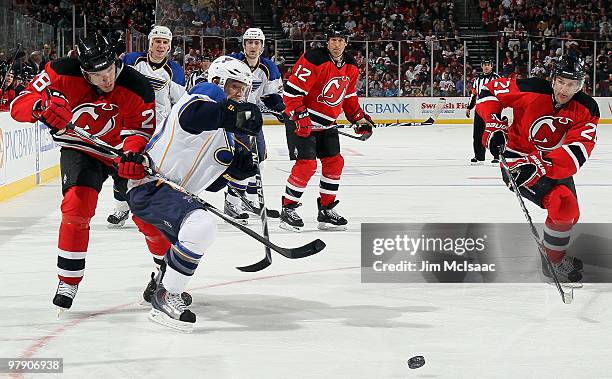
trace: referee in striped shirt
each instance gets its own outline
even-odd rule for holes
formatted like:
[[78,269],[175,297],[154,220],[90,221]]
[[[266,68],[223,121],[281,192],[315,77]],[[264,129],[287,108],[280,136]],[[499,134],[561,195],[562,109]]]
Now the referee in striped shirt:
[[[471,92],[471,97],[466,112],[466,117],[470,118],[470,112],[475,106],[478,95],[483,87],[489,82],[500,77],[499,75],[493,72],[493,63],[491,58],[484,58],[481,65],[483,73],[475,79]],[[482,143],[482,138],[485,128],[484,121],[475,111],[473,129],[473,142],[474,156],[471,160],[471,165],[477,165],[482,164],[485,160],[485,154],[486,150]],[[499,156],[495,156],[491,163],[498,164],[499,162]]]

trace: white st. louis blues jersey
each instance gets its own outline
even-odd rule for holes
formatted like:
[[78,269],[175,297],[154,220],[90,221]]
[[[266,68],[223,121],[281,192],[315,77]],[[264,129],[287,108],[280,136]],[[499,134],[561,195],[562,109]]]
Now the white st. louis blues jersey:
[[[281,75],[279,70],[275,63],[268,58],[260,57],[258,65],[254,68],[251,68],[253,79],[251,91],[247,100],[248,102],[259,105],[263,105],[261,98],[270,95],[278,95],[282,96],[283,86]],[[244,53],[236,53],[228,55],[244,62],[248,65],[246,58]]]
[[153,63],[148,60],[146,52],[135,52],[124,55],[123,62],[133,67],[147,78],[155,91],[156,99],[156,118],[157,124],[161,124],[168,115],[172,107],[181,97],[185,92],[185,75],[181,66],[174,61],[165,59],[162,63],[158,64]]
[[[185,93],[173,107],[169,115],[163,123],[158,125],[154,134],[147,146],[146,151],[151,159],[151,164],[155,171],[194,194],[199,194],[213,184],[226,170],[232,161],[234,148],[233,134],[220,127],[222,112],[218,104],[225,99],[225,94],[217,85],[209,83],[201,83],[192,89],[189,93]],[[155,180],[152,176],[138,181],[130,180],[129,188]]]

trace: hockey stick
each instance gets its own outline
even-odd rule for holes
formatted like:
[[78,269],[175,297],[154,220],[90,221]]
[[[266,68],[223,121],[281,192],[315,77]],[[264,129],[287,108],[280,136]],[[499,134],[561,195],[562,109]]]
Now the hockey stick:
[[[383,123],[379,123],[373,124],[375,128],[402,127],[425,126],[433,125],[444,108],[446,104],[446,99],[441,97],[436,104],[433,110],[431,116],[427,120],[420,122],[405,122]],[[332,127],[338,129],[349,128],[353,128],[358,125],[352,124],[336,124]]]
[[[251,137],[252,150],[251,150],[254,163],[255,163],[257,168],[256,175],[256,181],[258,198],[261,222],[262,222],[262,233],[265,238],[269,240],[269,234],[267,218],[267,211],[265,204],[263,191],[258,149],[257,142],[255,137]],[[272,263],[271,251],[269,247],[265,245],[265,255],[263,259],[253,264],[246,266],[237,267],[238,270],[245,272],[255,272],[263,270]]]
[[373,133],[371,132],[359,135],[354,135],[341,131],[343,130],[338,130],[338,133],[341,135],[354,139],[362,141],[366,141],[367,140],[371,137]]
[[[352,135],[348,133],[342,131],[338,131],[338,133],[342,135],[350,138],[359,140],[364,141],[368,139],[372,134],[372,133],[365,134],[357,136]],[[270,114],[273,115],[278,118],[281,117],[285,117],[285,115],[281,112],[275,111],[268,108],[260,105],[259,107],[262,113],[266,114]]]
[[[260,210],[254,207],[248,200],[245,195],[240,192],[236,191],[233,193],[240,198],[242,202],[243,205],[248,208],[249,211],[257,215],[260,215]],[[267,215],[267,217],[274,218],[278,218],[280,217],[280,213],[278,210],[270,209],[266,209]]]
[[[22,57],[21,52],[22,54],[21,47],[21,43],[17,43],[14,54],[8,62],[7,70],[4,76],[3,77],[2,82],[0,86],[0,90],[4,91],[5,89],[4,87],[8,76],[12,69],[15,62],[18,57]],[[25,53],[23,53],[23,56],[25,56]]]
[[546,263],[547,266],[553,277],[556,286],[561,296],[562,300],[565,304],[570,304],[573,299],[573,289],[572,287],[568,293],[564,291],[548,257],[546,253],[538,232],[537,231],[534,225],[528,210],[525,205],[524,201],[514,177],[510,172],[510,170],[502,151],[500,155],[500,159],[502,163],[502,166],[506,173],[514,193],[515,193],[521,208],[530,226],[531,231],[541,256]]
[[[184,193],[203,205],[204,209],[209,211],[229,224],[235,227],[276,252],[290,259],[297,259],[307,257],[315,254],[323,250],[326,245],[322,240],[317,239],[305,245],[294,248],[287,248],[281,247],[273,243],[268,239],[262,236],[245,226],[238,223],[215,207],[202,199],[196,195],[189,192],[181,186],[169,180],[159,173],[154,172],[153,168],[147,167],[147,174],[156,178],[177,190]],[[116,148],[97,137],[86,132],[82,129],[74,126],[71,122],[65,127],[72,131],[80,137],[93,143],[110,153],[116,155],[122,154],[122,151]]]

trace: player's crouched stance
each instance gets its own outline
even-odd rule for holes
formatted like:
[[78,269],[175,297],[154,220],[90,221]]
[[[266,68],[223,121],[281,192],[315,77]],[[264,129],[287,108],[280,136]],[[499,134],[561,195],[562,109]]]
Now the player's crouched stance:
[[[242,180],[257,172],[249,152],[234,148],[233,133],[256,135],[261,129],[263,122],[258,106],[247,103],[239,103],[251,83],[250,69],[243,63],[235,59],[223,56],[214,61],[208,70],[210,83],[201,83],[194,87],[175,104],[163,125],[158,127],[146,150],[150,167],[168,179],[194,194],[202,194],[205,190],[217,191],[225,187],[228,178]],[[135,215],[158,228],[173,244],[166,256],[156,279],[156,287],[151,299],[152,310],[149,317],[155,322],[184,331],[191,331],[196,320],[195,314],[188,309],[181,295],[195,271],[203,255],[216,238],[216,217],[203,209],[202,205],[186,194],[149,176],[129,182],[128,201],[130,208]]]
[[[579,220],[579,209],[573,176],[589,157],[596,143],[596,129],[600,115],[597,103],[592,98],[581,91],[585,74],[583,63],[578,59],[564,55],[556,65],[551,76],[552,82],[537,78],[513,80],[501,78],[488,83],[479,95],[477,111],[486,123],[483,144],[490,149],[493,155],[502,151],[522,196],[548,211],[543,233],[543,246],[555,272],[560,281],[577,287],[582,278],[582,261],[566,254],[565,250],[569,244],[572,226]],[[508,126],[508,120],[499,116],[502,109],[507,107],[513,108],[514,118],[512,125]],[[543,264],[543,272],[548,278],[552,277],[547,264]],[[502,169],[503,178],[507,185],[510,180]]]

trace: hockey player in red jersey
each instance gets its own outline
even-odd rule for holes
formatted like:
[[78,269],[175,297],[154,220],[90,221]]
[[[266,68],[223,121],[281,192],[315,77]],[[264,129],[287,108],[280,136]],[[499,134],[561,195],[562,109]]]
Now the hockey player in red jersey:
[[[501,150],[508,163],[510,172],[516,180],[522,196],[548,211],[543,233],[543,245],[555,271],[562,282],[575,283],[581,280],[582,261],[564,253],[569,243],[572,228],[579,218],[579,209],[573,176],[584,164],[589,157],[596,143],[596,130],[600,115],[597,103],[592,98],[581,91],[584,82],[585,72],[583,61],[570,56],[562,56],[551,73],[551,82],[540,78],[518,79],[501,78],[488,83],[480,93],[476,110],[486,123],[483,143],[494,155]],[[508,126],[508,120],[500,116],[502,109],[512,107],[514,116],[512,124]],[[544,274],[550,277],[550,273],[544,264]],[[506,184],[508,179],[502,171]]]
[[333,209],[338,203],[336,196],[344,163],[340,150],[338,131],[332,127],[342,110],[349,121],[358,125],[355,129],[358,134],[372,133],[373,121],[363,110],[359,104],[356,92],[356,85],[359,73],[355,59],[345,51],[348,41],[344,31],[333,27],[327,35],[327,47],[313,49],[304,53],[294,65],[293,71],[284,88],[285,113],[288,117],[285,123],[288,148],[291,161],[295,161],[286,185],[286,190],[282,200],[281,227],[290,230],[299,231],[304,225],[303,221],[296,211],[301,197],[310,179],[316,171],[317,157],[322,163],[322,172],[320,183],[320,197],[317,201],[319,210],[318,215],[319,229],[346,230],[347,220]]
[[[15,71],[11,68],[6,74],[6,79],[4,87],[0,89],[0,112],[5,112],[10,110],[10,104],[14,99],[24,88],[22,85],[17,83],[15,79]],[[4,75],[0,75],[1,79]]]
[[[99,193],[105,180],[115,173],[114,164],[126,190],[127,179],[138,179],[144,177],[144,168],[141,153],[155,129],[155,97],[153,89],[147,80],[133,68],[121,64],[106,39],[97,34],[93,37],[80,40],[78,45],[79,57],[61,59],[48,63],[45,68],[11,104],[11,115],[16,121],[25,122],[41,121],[47,126],[56,143],[61,146],[60,161],[63,199],[61,206],[62,218],[60,226],[58,244],[58,271],[59,283],[53,303],[62,309],[70,308],[84,274],[86,252],[88,247],[90,223],[95,211]],[[145,236],[151,252],[160,256],[160,263],[170,244],[157,229],[135,218],[136,223]],[[96,146],[81,139],[65,127],[70,122],[107,143],[123,150],[121,158],[115,158]]]

